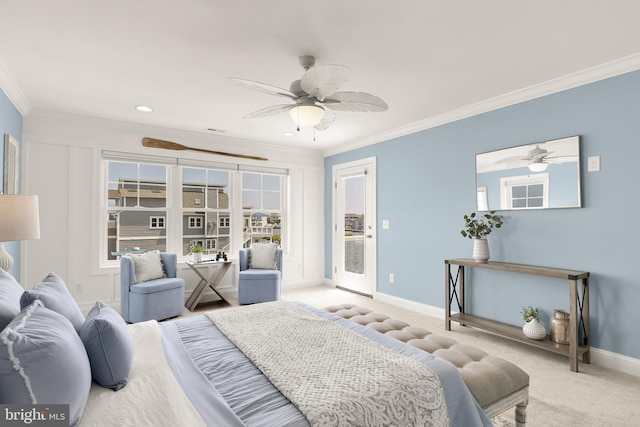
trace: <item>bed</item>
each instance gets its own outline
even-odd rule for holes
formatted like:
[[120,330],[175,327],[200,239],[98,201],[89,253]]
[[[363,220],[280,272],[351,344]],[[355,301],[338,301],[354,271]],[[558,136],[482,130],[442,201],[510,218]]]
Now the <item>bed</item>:
[[[275,302],[217,311],[230,313],[228,322],[210,313],[170,322],[151,322],[129,325],[135,346],[134,362],[128,384],[116,393],[93,383],[79,426],[129,425],[308,426],[310,422],[300,409],[293,405],[220,329],[229,329],[229,323],[241,330],[250,324],[254,331],[243,335],[261,336],[270,341],[280,328],[290,332],[284,336],[297,337],[291,344],[292,351],[276,355],[286,376],[292,362],[285,358],[292,354],[316,353],[303,364],[326,355],[322,349],[332,345],[319,336],[302,337],[296,323],[308,330],[308,323],[316,322],[322,328],[337,326],[346,332],[338,340],[361,337],[403,358],[429,368],[438,376],[444,392],[444,403],[438,403],[431,390],[424,396],[408,396],[394,389],[379,396],[389,403],[382,415],[353,405],[368,394],[377,394],[379,390],[358,389],[359,380],[351,378],[346,379],[348,397],[328,396],[329,406],[343,406],[327,412],[320,408],[306,409],[312,425],[378,425],[402,423],[408,425],[492,426],[464,385],[455,368],[442,360],[364,327],[301,303]],[[295,382],[303,390],[323,388],[324,375],[308,366],[308,379],[297,372]],[[260,351],[248,349],[248,353],[267,371],[277,369],[260,358]],[[421,399],[435,404],[425,410],[412,412],[410,407]],[[295,386],[284,380],[287,395],[297,399]],[[349,376],[347,372],[339,371],[333,377]],[[234,340],[247,341],[233,332]],[[258,348],[263,351],[265,343],[259,340]],[[435,419],[424,418],[425,412]],[[284,382],[276,376],[275,382]],[[354,363],[349,359],[345,366]]]
[[69,404],[69,425],[92,426],[312,426],[351,425],[492,426],[490,422],[463,382],[456,368],[444,360],[359,324],[304,304],[281,301],[215,310],[187,318],[162,322],[151,321],[127,325],[115,310],[97,301],[85,319],[58,276],[51,274],[31,291],[18,291],[21,309],[0,332],[0,403],[37,404]]

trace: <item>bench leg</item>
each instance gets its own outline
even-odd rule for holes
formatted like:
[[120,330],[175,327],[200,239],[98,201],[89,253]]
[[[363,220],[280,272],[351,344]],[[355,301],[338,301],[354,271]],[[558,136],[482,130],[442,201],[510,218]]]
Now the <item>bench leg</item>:
[[527,402],[523,402],[516,405],[515,413],[515,417],[516,427],[525,427],[526,423],[526,410]]

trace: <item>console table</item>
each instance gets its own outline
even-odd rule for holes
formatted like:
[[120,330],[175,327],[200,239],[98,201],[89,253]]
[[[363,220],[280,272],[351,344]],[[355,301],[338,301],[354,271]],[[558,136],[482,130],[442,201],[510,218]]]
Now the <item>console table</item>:
[[[581,355],[583,363],[590,363],[589,320],[589,272],[577,271],[555,268],[499,262],[480,263],[470,259],[451,259],[445,261],[445,288],[446,292],[445,311],[445,329],[450,332],[452,320],[463,326],[469,326],[488,331],[514,340],[569,356],[571,371],[578,372],[578,359]],[[542,276],[567,280],[569,287],[570,319],[570,327],[569,345],[551,342],[549,336],[542,340],[533,340],[526,337],[522,331],[522,328],[471,314],[465,312],[465,267],[487,269]],[[459,308],[459,312],[452,314],[451,308],[454,298]],[[457,265],[457,273],[454,278],[451,271],[451,265]],[[577,286],[581,280],[581,287]]]
[[[190,297],[188,299],[185,305],[191,312],[195,309],[207,288],[211,288],[222,301],[228,304],[230,304],[216,289],[221,280],[232,264],[232,261],[205,261],[199,262],[187,261],[185,262],[200,278],[200,280]],[[201,271],[203,267],[209,268],[207,267],[213,266],[214,270],[209,277],[203,275]]]

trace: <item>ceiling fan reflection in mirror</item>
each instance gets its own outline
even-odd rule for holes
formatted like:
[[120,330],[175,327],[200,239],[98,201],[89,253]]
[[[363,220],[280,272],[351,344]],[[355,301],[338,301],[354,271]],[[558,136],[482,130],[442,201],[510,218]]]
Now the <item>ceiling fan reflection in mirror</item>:
[[294,103],[275,105],[252,112],[243,118],[248,119],[265,117],[281,113],[288,112],[299,130],[301,126],[313,126],[315,130],[324,131],[333,124],[336,118],[335,111],[364,112],[379,112],[388,110],[387,104],[380,98],[369,93],[348,91],[342,92],[336,92],[346,80],[350,68],[343,65],[315,65],[315,57],[308,55],[299,57],[299,63],[305,69],[305,74],[299,79],[292,82],[288,90],[267,84],[239,78],[230,78],[234,83],[240,86],[272,95],[287,98]]
[[549,156],[555,152],[553,152],[540,147],[540,145],[536,145],[533,149],[527,151],[526,155],[508,157],[499,160],[495,163],[505,163],[511,166],[526,165],[532,172],[541,172],[546,170],[548,165],[552,163],[562,163],[562,159],[566,156]]

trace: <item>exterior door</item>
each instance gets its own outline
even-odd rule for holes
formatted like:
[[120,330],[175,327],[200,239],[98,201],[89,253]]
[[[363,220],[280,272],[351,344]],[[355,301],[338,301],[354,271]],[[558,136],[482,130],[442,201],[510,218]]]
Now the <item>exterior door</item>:
[[333,263],[333,276],[334,284],[338,287],[373,297],[376,287],[376,220],[375,216],[376,200],[376,157],[333,166],[334,204],[333,227],[334,232]]

